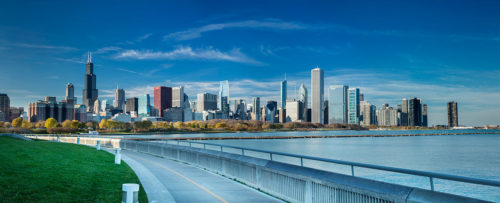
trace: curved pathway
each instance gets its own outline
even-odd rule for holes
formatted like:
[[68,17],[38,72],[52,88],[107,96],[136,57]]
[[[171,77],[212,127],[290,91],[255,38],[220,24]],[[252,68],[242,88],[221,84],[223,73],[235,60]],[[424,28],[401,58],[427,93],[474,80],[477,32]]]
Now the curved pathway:
[[154,156],[122,149],[122,158],[135,171],[146,191],[150,202],[251,202],[282,202],[277,199],[234,181],[190,165]]

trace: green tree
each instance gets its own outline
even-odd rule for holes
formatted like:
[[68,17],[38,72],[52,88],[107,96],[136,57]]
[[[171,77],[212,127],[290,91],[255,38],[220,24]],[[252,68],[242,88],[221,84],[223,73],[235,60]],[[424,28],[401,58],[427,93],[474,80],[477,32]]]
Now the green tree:
[[18,117],[19,118],[15,118],[12,122],[12,126],[16,128],[21,127],[22,125],[22,120],[23,122],[22,118]]
[[45,122],[45,127],[49,129],[54,128],[56,127],[58,123],[56,119],[52,118],[48,118]]

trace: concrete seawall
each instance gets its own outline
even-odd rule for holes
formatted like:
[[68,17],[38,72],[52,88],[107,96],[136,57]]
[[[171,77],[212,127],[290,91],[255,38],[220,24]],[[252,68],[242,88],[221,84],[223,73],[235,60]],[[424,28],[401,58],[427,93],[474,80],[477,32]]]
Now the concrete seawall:
[[[484,201],[450,194],[393,184],[309,168],[263,159],[224,152],[168,144],[108,138],[85,138],[80,138],[80,144],[95,145],[99,139],[103,146],[114,147],[136,151],[177,160],[197,166],[231,178],[290,202],[486,202]],[[60,137],[60,142],[76,143],[78,138],[74,137]],[[56,138],[47,136],[38,136],[38,139],[51,140],[56,140]]]

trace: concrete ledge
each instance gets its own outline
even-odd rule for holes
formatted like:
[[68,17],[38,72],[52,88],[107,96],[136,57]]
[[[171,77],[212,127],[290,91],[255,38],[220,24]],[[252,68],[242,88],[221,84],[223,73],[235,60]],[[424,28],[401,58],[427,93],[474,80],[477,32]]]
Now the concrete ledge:
[[10,137],[18,139],[21,139],[27,141],[34,141],[30,139],[21,135],[17,134],[10,134],[6,133],[4,134],[0,134],[0,136]]

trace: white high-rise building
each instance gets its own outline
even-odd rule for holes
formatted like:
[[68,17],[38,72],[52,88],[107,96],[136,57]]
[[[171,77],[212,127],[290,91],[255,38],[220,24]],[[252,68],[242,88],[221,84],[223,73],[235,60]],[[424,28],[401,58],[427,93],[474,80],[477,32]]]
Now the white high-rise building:
[[311,87],[312,91],[311,98],[311,122],[314,123],[324,123],[323,109],[324,95],[324,74],[323,70],[319,68],[316,68],[311,70]]

